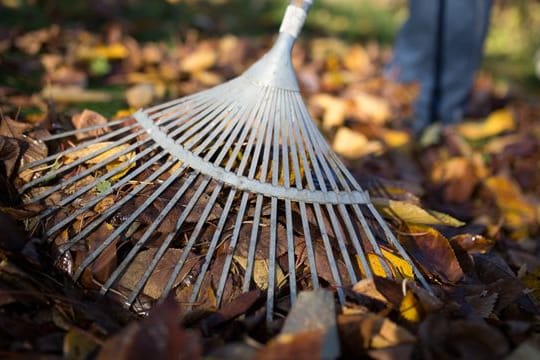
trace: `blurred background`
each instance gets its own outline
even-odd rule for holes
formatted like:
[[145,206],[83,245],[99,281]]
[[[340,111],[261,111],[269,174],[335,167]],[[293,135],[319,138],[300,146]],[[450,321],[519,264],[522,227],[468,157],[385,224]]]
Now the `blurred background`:
[[[254,35],[273,34],[280,20],[287,1],[282,0],[63,0],[0,0],[0,36],[6,37],[6,32],[34,30],[52,24],[98,29],[112,22],[121,23],[130,34],[140,41],[173,39],[185,35],[188,29],[196,29],[205,34],[217,36],[227,33],[239,35]],[[536,72],[536,54],[540,41],[540,2],[533,0],[495,0],[495,7],[492,16],[492,24],[486,47],[484,68],[498,79],[518,88],[537,93],[540,87]],[[382,44],[390,45],[399,26],[407,16],[406,0],[317,0],[309,16],[305,34],[315,36],[335,36],[350,42],[375,41]]]

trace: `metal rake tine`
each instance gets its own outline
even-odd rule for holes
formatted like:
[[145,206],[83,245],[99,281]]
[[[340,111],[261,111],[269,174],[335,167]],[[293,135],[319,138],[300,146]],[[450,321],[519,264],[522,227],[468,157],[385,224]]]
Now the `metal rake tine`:
[[[143,130],[136,133],[133,133],[125,138],[116,141],[87,155],[48,173],[43,176],[29,182],[19,190],[22,192],[40,183],[45,182],[56,176],[83,164],[89,160],[106,153],[106,152],[115,148],[142,134]],[[108,157],[99,163],[93,166],[94,170],[102,167],[114,160],[119,158],[119,156],[127,154],[130,151],[123,151],[108,156]],[[73,182],[78,180],[73,180],[70,178]],[[79,180],[81,175],[79,173]]]
[[60,252],[63,253],[68,250],[79,241],[89,234],[93,230],[107,219],[123,205],[132,199],[150,183],[158,178],[162,174],[175,164],[169,161],[148,177],[144,183],[141,183],[134,188],[131,192],[101,214],[97,219],[86,225],[82,231],[60,247]]
[[[149,176],[146,183],[139,184],[137,187],[130,192],[130,196],[126,196],[121,200],[111,207],[109,208],[96,219],[92,223],[88,224],[86,228],[67,243],[63,251],[67,250],[96,227],[104,221],[124,204],[145,188],[149,184],[147,183],[153,181],[170,168],[176,161],[169,161],[153,174]],[[207,127],[204,131],[208,131],[212,127]],[[146,166],[149,166],[153,163],[147,163]],[[184,137],[188,137],[189,135],[184,134]],[[218,127],[219,130],[219,124]]]
[[127,219],[109,235],[105,241],[104,241],[85,258],[78,268],[74,275],[77,279],[82,273],[93,261],[99,257],[103,251],[135,221],[137,217],[141,214],[183,173],[186,167],[185,164],[178,169],[164,182],[155,190],[149,198],[130,215],[128,219]]
[[[289,98],[289,108],[288,112],[292,115],[294,119],[291,123],[291,131],[289,132],[290,138],[290,147],[293,160],[293,164],[295,175],[296,188],[303,189],[302,179],[303,177],[300,169],[299,156],[296,144],[304,140],[302,139],[298,129],[298,124],[299,120],[293,106],[294,99]],[[304,236],[304,240],[308,254],[308,260],[313,288],[318,288],[319,284],[315,260],[315,255],[307,216],[306,203],[302,201],[299,201],[299,205],[303,231]],[[308,165],[306,160],[304,163],[304,173],[310,172],[309,163]]]
[[403,247],[399,241],[392,232],[384,220],[375,208],[373,204],[367,204],[368,208],[379,224],[385,233],[390,242],[398,251],[399,255],[411,265],[414,273],[416,277],[420,282],[424,288],[432,294],[433,294],[433,290],[431,288],[423,275]]
[[88,147],[97,143],[102,142],[123,133],[128,132],[139,125],[133,124],[126,127],[121,128],[105,134],[97,138],[92,139],[79,144],[73,147],[69,148],[65,150],[60,153],[51,155],[44,158],[27,164],[21,167],[21,171],[32,168],[39,165],[49,162],[58,158],[58,156],[62,156],[70,154]]
[[[190,200],[179,218],[174,232],[169,235],[166,240],[158,249],[152,260],[130,294],[124,304],[127,307],[131,307],[133,303],[140,294],[157,265],[167,250],[170,243],[185,220],[189,213],[204,191],[206,186],[199,186],[193,197]],[[193,172],[186,180],[182,189],[184,191],[190,186],[199,174]],[[206,185],[209,183],[204,181],[202,185]]]
[[[319,229],[326,251],[329,266],[337,286],[337,291],[339,300],[343,304],[345,303],[345,299],[343,291],[341,288],[343,284],[339,273],[330,242],[319,204],[313,204],[316,218],[319,225]],[[310,118],[306,119],[300,108],[301,105],[297,102],[294,102],[294,110],[296,115],[301,120],[296,124],[298,125],[299,135],[302,140],[298,142],[300,154],[303,162],[304,168],[309,168],[307,164],[309,163],[304,146],[304,142],[306,143],[306,147],[309,153],[309,137],[306,133],[305,127],[310,125]],[[307,182],[310,189],[315,191],[315,185],[310,172],[305,172]],[[315,169],[318,165],[316,163],[317,160],[313,154],[309,154],[312,161],[311,163]],[[323,182],[322,186],[324,186],[324,179]]]
[[[178,202],[192,182],[188,179],[179,189],[156,218],[150,225],[141,238],[137,242],[126,256],[109,277],[105,283],[100,287],[100,292],[103,296],[123,273],[137,254],[140,249],[144,246],[154,232]],[[186,170],[184,166],[176,170],[175,174],[169,177],[166,182],[168,183],[164,188],[168,188],[174,181],[178,180],[181,174]]]
[[[122,225],[116,229],[102,245],[96,249],[94,251],[81,265],[79,269],[83,268],[83,265],[88,266],[94,259],[98,257],[101,252],[114,240],[114,238],[121,234],[124,230],[128,226],[164,191],[181,175],[187,166],[183,164],[179,169],[160,186]],[[204,150],[208,144],[208,140],[199,146],[197,152]],[[214,131],[218,133],[224,125],[222,121]],[[220,139],[226,137],[229,131],[221,132]],[[182,194],[187,188],[191,184],[187,184],[183,189]],[[212,138],[208,137],[207,140]]]
[[[165,156],[168,152],[163,151],[146,162],[141,166],[138,167],[132,175],[128,175],[122,179],[119,183],[114,184],[111,188],[111,190],[119,188],[144,170],[148,168],[160,158]],[[55,232],[71,221],[78,215],[89,209],[86,207],[76,212],[66,219],[62,220],[59,224],[56,224],[53,228],[48,230],[47,235],[52,235],[51,232]],[[202,130],[201,134],[205,134],[213,128],[211,127],[207,127],[203,129],[203,123],[190,128],[179,140],[187,139],[195,133]],[[89,206],[92,206],[96,204],[103,198],[111,192],[107,192],[90,203]],[[184,126],[181,126],[170,134],[171,136],[175,136],[183,130]],[[71,201],[76,198],[73,196],[67,198]],[[216,105],[218,110],[223,103],[218,103],[221,105]]]
[[[168,236],[155,255],[150,265],[145,273],[141,278],[132,292],[126,304],[130,306],[138,295],[149,278],[155,267],[165,252],[172,238]],[[234,141],[236,135],[241,128],[240,124],[238,123],[222,132],[215,144],[218,146],[213,146],[205,156],[206,161],[220,148],[218,145],[226,139],[230,142]],[[182,213],[175,228],[179,229],[183,222],[187,217],[209,183],[210,178],[207,178],[201,185]],[[204,212],[207,217],[216,199],[219,191],[217,186],[213,195]],[[221,152],[217,158],[216,163],[221,162],[227,152],[227,146],[221,147]],[[173,279],[176,268],[175,266],[164,291],[168,291],[167,287],[176,279],[175,275]],[[211,137],[208,137],[202,144],[198,146],[199,152],[206,148]],[[185,246],[181,259],[183,265],[191,248],[187,249]],[[217,129],[221,129],[226,123],[222,121]],[[228,117],[233,118],[237,114],[231,112]],[[182,269],[179,266],[178,272]],[[232,133],[231,137],[228,133]]]
[[[245,292],[249,291],[255,260],[255,254],[260,220],[264,196],[260,194],[257,194],[255,209],[248,250],[248,256],[246,260],[246,268],[244,274],[244,280],[242,290]],[[274,130],[273,122],[269,121],[266,130],[262,162],[261,166],[259,168],[261,173],[260,176],[260,181],[264,182],[267,176],[269,163],[272,134]],[[269,103],[272,103],[275,95],[275,90],[269,94]],[[264,117],[270,117],[270,107],[268,107],[264,113]]]
[[[207,271],[210,265],[213,255],[229,214],[236,193],[236,189],[231,189],[215,231],[206,254],[203,264],[193,287],[191,301],[195,302]],[[242,127],[242,133],[237,140],[224,170],[230,170],[233,165],[252,126],[256,118],[253,109],[258,107],[261,101],[265,100],[265,95],[258,97],[254,96],[255,102],[254,106],[245,106],[242,113],[238,118],[238,123],[243,125],[237,128],[239,132]],[[220,305],[223,289],[221,285],[225,286],[225,280],[222,276],[226,274],[227,264],[227,260],[224,264],[224,270],[218,286],[216,298]],[[243,155],[239,168],[241,172],[246,164],[247,154]],[[230,137],[225,148],[230,148],[236,137]],[[169,280],[170,286],[173,279],[180,270],[180,267],[174,271]],[[214,191],[213,196],[217,196],[223,185],[219,184]],[[252,130],[249,142],[252,145],[255,133]],[[209,212],[212,202],[211,200],[207,206]],[[199,236],[195,230],[191,237]],[[222,159],[218,158],[214,163],[219,163]],[[202,227],[202,220],[197,225]],[[246,114],[248,120],[244,121]]]
[[40,139],[41,142],[46,142],[76,135],[81,134],[92,131],[106,128],[111,127],[121,124],[130,118],[128,117],[122,117],[122,118],[102,124],[94,125],[78,129],[76,129],[55,134]]
[[[347,170],[342,162],[338,158],[334,152],[329,151],[329,160],[333,168],[338,168],[345,177],[342,181],[342,185],[347,192],[351,190],[360,191],[364,191],[356,182],[352,175]],[[382,259],[384,258],[380,246],[374,236],[367,222],[363,213],[358,204],[353,204],[352,207],[359,221],[363,231],[376,254]],[[366,273],[366,277],[370,278],[373,277],[373,273],[365,255],[365,252],[358,242],[356,236],[353,239],[353,244],[360,258],[363,268]],[[381,263],[385,272],[388,277],[393,277],[392,272],[386,262],[382,261]],[[318,142],[321,148],[328,146],[322,135],[318,137]],[[349,184],[353,186],[352,190]]]
[[[218,284],[217,296],[218,304],[221,303],[223,293],[237,243],[245,212],[249,196],[248,192],[244,192],[241,199],[233,232],[230,240],[229,249],[224,264],[223,271]],[[248,156],[250,155],[254,145],[255,139],[263,137],[269,121],[268,117],[264,115],[269,105],[269,101],[266,100],[270,89],[265,88],[260,100],[265,102],[261,107],[256,107],[257,111],[253,116],[254,121],[258,119],[258,114],[261,114],[261,121],[256,121],[256,125],[252,129],[248,143],[245,149],[245,154],[242,159],[236,174],[241,177],[247,164]],[[262,142],[259,140],[255,146],[254,153],[248,173],[248,178],[252,179],[255,175],[258,160],[261,152]]]
[[[191,301],[194,302],[198,296],[199,290],[203,282],[211,261],[219,239],[229,213],[236,192],[233,188],[229,194],[228,198],[224,207],[218,224],[206,253],[203,264],[200,270],[192,290]],[[223,133],[222,140],[227,138],[227,142],[213,164],[218,164],[222,162],[227,152],[223,150],[230,149],[236,139],[236,144],[232,152],[229,156],[225,169],[230,170],[242,146],[243,142],[250,128],[241,121],[238,120],[231,137]],[[214,190],[196,227],[187,243],[194,243],[203,224],[206,218],[210,212],[224,184],[219,183]],[[166,290],[172,289],[172,285],[184,263],[177,264],[169,279]],[[243,119],[249,107],[246,105],[238,116],[238,119]],[[238,134],[242,129],[242,132],[238,138]],[[260,100],[255,98],[256,102]]]
[[[295,304],[297,287],[296,284],[296,270],[294,237],[293,233],[292,216],[292,205],[290,199],[285,199],[285,220],[286,226],[288,265],[289,265],[288,272],[291,304]],[[289,147],[288,143],[290,139],[289,125],[292,119],[284,115],[286,114],[290,114],[290,97],[288,92],[283,97],[283,104],[281,108],[282,112],[280,118],[281,139],[282,139],[283,176],[285,188],[290,188],[290,184]],[[287,124],[285,121],[287,118]]]
[[[278,200],[275,196],[271,198],[270,229],[269,254],[267,301],[266,319],[268,322],[272,320],[273,316],[273,311],[275,292],[276,260],[277,232],[277,210]],[[280,126],[277,126],[274,130],[273,135],[271,181],[273,186],[279,186],[279,177],[280,173],[279,169],[280,163],[279,149],[280,137]],[[277,93],[278,115],[282,120],[283,116],[282,112],[283,108],[282,94],[283,90],[278,90]]]
[[[116,153],[106,158],[101,162],[68,179],[67,181],[52,187],[45,192],[41,193],[37,196],[27,200],[27,203],[32,203],[40,200],[50,195],[54,192],[62,188],[64,188],[87,176],[106,165],[112,161],[135,150],[145,144],[151,142],[151,138],[147,138],[140,142],[135,143],[118,153]],[[152,146],[138,153],[132,158],[116,167],[86,186],[80,189],[69,197],[62,199],[57,206],[62,206],[68,203],[97,185],[97,184],[106,180],[123,171],[130,165],[147,155],[152,151],[158,148],[160,144],[153,144]],[[49,208],[42,214],[41,218],[50,214],[56,208]],[[180,129],[176,129],[171,135],[173,135],[180,132]],[[164,129],[170,128],[172,124],[168,124]]]
[[[326,173],[326,177],[335,191],[339,190],[338,185],[334,179],[334,175],[338,178],[343,189],[347,191],[351,191],[350,187],[342,173],[344,169],[340,167],[336,161],[337,157],[329,148],[324,138],[313,127],[307,128],[313,140],[312,142],[321,149],[326,149],[329,151],[323,151],[322,154],[326,155],[330,154],[330,156],[320,157],[320,163]],[[373,274],[369,265],[365,252],[360,244],[347,210],[343,204],[339,204],[338,208],[352,243],[359,257],[367,278],[372,278]],[[339,244],[346,263],[348,262],[347,251],[343,242],[339,240]],[[373,236],[370,237],[372,246],[376,249],[376,253],[382,255],[377,243]],[[362,216],[361,223],[365,231],[372,235],[363,217]],[[390,270],[385,264],[383,265],[388,276],[392,276]],[[362,212],[356,204],[352,206],[356,212]],[[358,281],[353,271],[351,278],[354,282]],[[336,170],[338,171],[331,171],[330,168]],[[335,219],[333,225],[335,228]]]
[[[115,190],[119,189],[152,165],[152,162],[148,162],[143,166],[139,167],[116,183],[107,191],[103,192],[101,195],[97,196],[92,200],[88,202],[85,206],[76,210],[67,217],[63,219],[52,227],[47,230],[45,234],[48,238],[52,236],[72,221],[79,215],[83,213],[95,205],[104,198]],[[156,155],[149,160],[157,161],[163,158],[167,155],[165,152],[163,152]]]

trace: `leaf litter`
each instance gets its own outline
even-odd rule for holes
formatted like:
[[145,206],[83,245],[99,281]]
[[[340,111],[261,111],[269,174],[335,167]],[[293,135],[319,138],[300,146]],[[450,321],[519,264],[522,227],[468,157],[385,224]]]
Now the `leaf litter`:
[[[512,99],[483,118],[434,131],[416,144],[406,128],[417,86],[396,84],[381,76],[388,51],[379,45],[348,44],[331,38],[314,38],[298,45],[293,58],[309,108],[336,152],[343,156],[360,183],[372,193],[375,203],[432,286],[433,294],[415,285],[411,265],[390,250],[367,256],[376,276],[343,289],[347,298],[346,307],[338,307],[331,292],[319,290],[301,292],[295,305],[278,301],[276,320],[267,327],[264,321],[264,292],[267,286],[268,216],[263,209],[253,280],[257,289],[243,295],[240,273],[244,271],[252,224],[243,225],[225,288],[222,307],[217,309],[216,291],[227,253],[227,242],[218,246],[194,310],[187,310],[193,283],[211,239],[208,231],[200,231],[201,245],[187,256],[186,265],[175,280],[173,296],[155,304],[182,254],[188,235],[205,209],[197,207],[186,220],[188,232],[167,240],[181,211],[175,207],[151,233],[146,234],[151,223],[173,197],[179,185],[164,192],[122,236],[110,236],[147,198],[158,185],[150,184],[115,214],[54,262],[50,259],[91,221],[115,205],[118,193],[135,186],[141,175],[120,189],[114,185],[134,169],[136,152],[107,141],[74,152],[57,162],[74,164],[66,179],[88,170],[89,174],[70,188],[57,187],[42,206],[58,203],[61,198],[88,187],[79,198],[80,206],[96,192],[108,195],[85,213],[77,213],[77,207],[63,209],[45,220],[54,224],[76,214],[67,232],[54,235],[49,246],[39,238],[40,226],[31,221],[37,209],[23,206],[15,191],[37,175],[23,172],[16,178],[18,167],[49,154],[41,140],[48,132],[107,124],[107,116],[77,104],[118,100],[124,103],[117,116],[128,115],[137,107],[192,93],[240,74],[270,42],[230,36],[169,43],[139,42],[118,30],[103,34],[52,27],[11,36],[1,51],[23,53],[25,62],[41,62],[43,87],[32,94],[0,87],[0,187],[0,222],[3,232],[0,243],[0,346],[3,354],[49,355],[54,357],[141,358],[149,356],[164,358],[236,357],[241,358],[310,358],[365,357],[379,359],[460,357],[493,358],[538,353],[540,286],[539,238],[540,234],[540,134],[538,105]],[[143,294],[135,300],[139,315],[120,308],[165,241],[171,244],[143,286]],[[99,298],[95,293],[136,244],[144,240],[143,249],[133,259],[109,297]],[[310,288],[305,242],[295,241],[296,271],[300,289]],[[327,251],[315,232],[314,250],[319,279],[332,285],[334,280],[325,255]],[[81,284],[74,284],[68,277],[91,250],[109,243],[83,275]],[[50,146],[64,149],[109,130],[105,127]],[[89,87],[90,81],[125,88],[120,96]],[[218,201],[206,220],[207,227],[216,227],[223,202]],[[276,274],[282,292],[289,272],[285,261]],[[483,95],[497,99],[497,92],[485,87],[485,77],[476,91],[490,92]],[[277,244],[278,264],[286,254],[287,244]],[[190,189],[179,201],[179,208],[185,207],[193,193]],[[293,223],[295,240],[303,237],[302,226]],[[96,178],[112,170],[116,174],[97,184]],[[211,182],[202,197],[205,203],[216,184]],[[312,208],[307,209],[308,223],[317,224]],[[232,234],[233,219],[229,219],[223,230]],[[38,107],[39,115],[24,112],[25,107]],[[385,279],[386,267],[400,280]],[[47,192],[55,184],[44,184],[40,191]],[[105,166],[99,166],[107,157],[116,159]],[[284,222],[278,223],[278,231],[285,232]],[[44,174],[55,168],[39,170]]]

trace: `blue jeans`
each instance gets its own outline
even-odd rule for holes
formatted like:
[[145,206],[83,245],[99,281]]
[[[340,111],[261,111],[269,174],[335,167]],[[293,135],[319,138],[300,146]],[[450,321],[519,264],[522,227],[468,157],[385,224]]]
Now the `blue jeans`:
[[387,74],[402,82],[418,82],[420,86],[420,94],[414,106],[415,116],[412,130],[421,130],[434,121],[440,121],[444,124],[456,123],[462,119],[464,106],[473,84],[475,74],[481,62],[483,46],[489,23],[492,0],[409,0],[409,18],[402,27],[396,39],[393,59],[387,68]]

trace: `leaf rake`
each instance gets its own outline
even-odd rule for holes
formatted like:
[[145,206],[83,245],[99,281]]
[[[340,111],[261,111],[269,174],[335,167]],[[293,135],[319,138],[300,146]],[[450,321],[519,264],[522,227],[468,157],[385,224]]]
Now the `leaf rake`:
[[291,51],[313,1],[292,0],[287,8],[278,37],[272,49],[242,75],[216,87],[135,113],[132,117],[50,136],[43,140],[50,144],[77,136],[82,142],[22,167],[20,175],[29,179],[20,189],[27,204],[38,203],[47,205],[38,216],[46,237],[58,252],[58,264],[76,279],[89,282],[102,293],[121,294],[124,305],[131,307],[145,299],[156,299],[172,292],[188,307],[207,305],[218,306],[233,295],[257,288],[266,290],[266,312],[268,320],[272,319],[277,301],[294,302],[298,289],[334,286],[341,304],[345,301],[344,286],[374,275],[372,255],[381,259],[380,266],[387,277],[397,276],[384,259],[383,250],[394,252],[411,264],[416,279],[429,289],[427,282],[362,189],[331,149],[312,120],[302,99],[291,60]]

